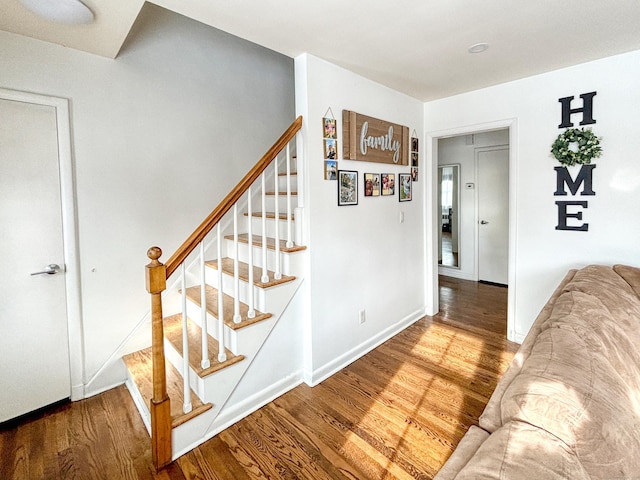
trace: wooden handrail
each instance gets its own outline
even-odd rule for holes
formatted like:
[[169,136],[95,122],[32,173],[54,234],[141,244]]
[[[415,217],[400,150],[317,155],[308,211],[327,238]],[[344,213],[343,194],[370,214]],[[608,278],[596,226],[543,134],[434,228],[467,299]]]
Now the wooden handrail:
[[166,278],[169,278],[171,275],[195,248],[232,207],[259,177],[279,153],[294,137],[301,128],[302,124],[302,118],[300,115],[256,164],[199,226],[176,251],[166,262]]

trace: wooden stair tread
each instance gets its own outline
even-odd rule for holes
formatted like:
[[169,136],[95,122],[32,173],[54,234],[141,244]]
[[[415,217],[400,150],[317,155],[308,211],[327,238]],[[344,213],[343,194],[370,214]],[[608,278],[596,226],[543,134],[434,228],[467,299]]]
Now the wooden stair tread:
[[[275,279],[275,272],[268,270],[269,281],[265,283],[261,282],[262,268],[254,265],[253,269],[254,285],[261,288],[267,288],[289,282],[295,280],[296,277],[292,276],[282,275],[282,279]],[[222,258],[222,269],[224,273],[233,276],[234,274],[234,260],[230,258]],[[243,262],[239,262],[239,278],[245,282],[249,282],[249,267],[247,263]],[[218,270],[218,260],[211,260],[204,263],[212,268]]]
[[[223,295],[224,321],[225,325],[233,330],[237,330],[259,322],[271,317],[272,313],[263,313],[256,310],[254,318],[248,318],[248,306],[240,301],[240,312],[241,320],[238,324],[233,321],[234,307],[234,298],[224,293]],[[206,306],[207,312],[218,319],[218,290],[206,284]],[[201,302],[200,285],[187,288],[186,293],[189,299],[199,306],[201,306]]]
[[[285,213],[279,212],[278,219],[281,220],[287,220],[288,218],[286,212]],[[266,218],[271,219],[275,219],[276,217],[275,212],[266,212]],[[259,218],[263,217],[262,212],[252,212],[252,217],[257,217]],[[291,217],[291,220],[295,220],[295,216],[292,212],[290,219]],[[244,212],[244,216],[248,216],[248,212]]]
[[[285,172],[280,172],[279,171],[278,176],[285,176],[288,174]],[[291,171],[290,174],[292,176],[297,176],[297,172],[295,172]]]
[[[199,377],[203,378],[231,365],[242,361],[245,357],[242,355],[235,355],[229,350],[225,348],[227,360],[224,362],[218,362],[219,344],[217,340],[208,335],[208,352],[211,366],[203,370],[201,365],[202,353],[202,330],[200,326],[189,319],[187,324],[189,347],[189,363],[192,369],[197,373]],[[171,343],[174,348],[181,356],[183,355],[182,334],[182,314],[177,314],[164,319],[164,331],[166,339]]]
[[[167,393],[170,399],[170,403],[172,423],[172,429],[199,415],[213,407],[212,403],[203,403],[197,395],[191,390],[192,411],[186,414],[182,410],[184,400],[183,387],[183,378],[168,360],[165,363],[167,383]],[[148,408],[153,396],[153,388],[152,347],[123,356],[123,360],[132,376],[134,381]]]
[[[282,252],[289,253],[306,250],[306,246],[295,245],[292,247],[286,247],[286,240],[280,240],[280,251]],[[252,235],[252,245],[260,247],[262,246],[262,237],[258,235]],[[275,239],[267,236],[267,248],[271,250],[275,250]],[[248,244],[249,242],[248,234],[239,234],[238,237],[238,242]],[[233,235],[223,237],[226,239],[233,240]]]

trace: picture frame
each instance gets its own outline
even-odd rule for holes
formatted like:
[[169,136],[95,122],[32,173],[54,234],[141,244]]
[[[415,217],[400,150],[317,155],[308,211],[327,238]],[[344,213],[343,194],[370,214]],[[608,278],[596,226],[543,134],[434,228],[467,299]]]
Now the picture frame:
[[398,190],[399,194],[399,201],[402,202],[411,201],[412,197],[412,178],[410,173],[400,173],[399,176],[399,186]]
[[330,139],[337,139],[337,120],[333,118],[323,117],[323,138]]
[[358,203],[358,171],[342,170],[338,170],[337,192],[338,194],[338,206],[357,205]]
[[419,141],[417,137],[412,137],[411,140],[411,151],[417,153],[419,150]]
[[381,186],[380,174],[374,173],[364,173],[364,196],[367,197],[380,196]]
[[411,137],[411,152],[410,156],[411,174],[412,182],[417,182],[419,177],[418,175],[419,161],[419,141],[417,137]]
[[391,196],[395,194],[395,174],[391,173],[381,173],[381,196]]
[[333,160],[325,160],[325,180],[337,180],[337,161]]
[[337,140],[333,139],[324,139],[324,158],[328,160],[337,160],[337,153],[338,149]]

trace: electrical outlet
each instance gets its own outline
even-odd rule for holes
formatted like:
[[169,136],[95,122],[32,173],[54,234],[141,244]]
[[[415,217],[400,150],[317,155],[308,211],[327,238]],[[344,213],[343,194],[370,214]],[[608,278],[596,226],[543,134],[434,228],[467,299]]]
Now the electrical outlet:
[[359,311],[359,324],[361,324],[365,323],[366,319],[365,311],[364,309]]

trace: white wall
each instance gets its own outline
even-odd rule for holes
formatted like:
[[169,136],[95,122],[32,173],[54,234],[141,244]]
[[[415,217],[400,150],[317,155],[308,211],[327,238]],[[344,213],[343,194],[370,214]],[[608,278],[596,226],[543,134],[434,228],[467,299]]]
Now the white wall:
[[475,267],[476,243],[477,230],[476,225],[476,189],[470,190],[463,188],[467,182],[477,184],[477,175],[475,161],[476,149],[481,148],[500,145],[509,145],[508,129],[488,132],[481,132],[474,134],[472,142],[467,141],[468,135],[462,135],[438,139],[438,165],[448,165],[455,164],[460,165],[459,183],[460,191],[460,208],[459,217],[460,221],[459,242],[459,268],[438,267],[441,274],[464,279],[477,281],[478,275]]
[[[640,223],[637,213],[637,205],[640,198],[640,163],[638,157],[640,138],[637,134],[636,113],[640,108],[640,91],[636,80],[640,77],[640,51],[629,53],[424,104],[425,130],[429,135],[438,136],[437,132],[512,119],[517,119],[517,134],[511,139],[515,161],[516,204],[510,205],[516,209],[514,262],[510,265],[515,278],[514,317],[515,339],[522,340],[540,310],[568,269],[595,263],[605,264],[624,263],[639,266]],[[559,164],[549,153],[553,141],[562,130],[558,129],[561,119],[559,98],[578,95],[593,91],[598,92],[594,99],[594,132],[602,138],[603,156],[595,161],[597,167],[593,173],[594,197],[584,197],[590,204],[584,212],[584,221],[589,223],[589,232],[556,231],[557,215],[555,191],[556,177],[553,168]]]
[[146,251],[152,244],[162,247],[164,261],[271,145],[294,119],[293,60],[147,3],[118,58],[112,60],[0,31],[0,87],[70,98],[71,104],[84,321],[85,377],[88,392],[96,392],[124,379],[123,370],[101,369],[119,355],[118,347],[150,308],[144,282]]
[[[410,131],[422,132],[423,103],[389,89],[315,57],[306,54],[296,58],[296,112],[304,116],[306,181],[305,190],[306,239],[310,274],[306,283],[308,298],[308,322],[306,326],[306,351],[305,380],[313,384],[357,358],[376,344],[423,315],[425,310],[424,186],[424,174],[414,186],[413,201],[399,203],[397,194],[393,197],[363,197],[363,173],[396,173],[409,173],[409,167],[342,160],[342,110],[347,109],[409,127]],[[359,171],[359,200],[357,206],[337,206],[337,182],[324,180],[323,145],[321,123],[329,107],[338,121],[338,168]],[[360,326],[358,319],[359,311],[365,309],[367,321]],[[399,221],[400,213],[404,212],[404,224]]]

